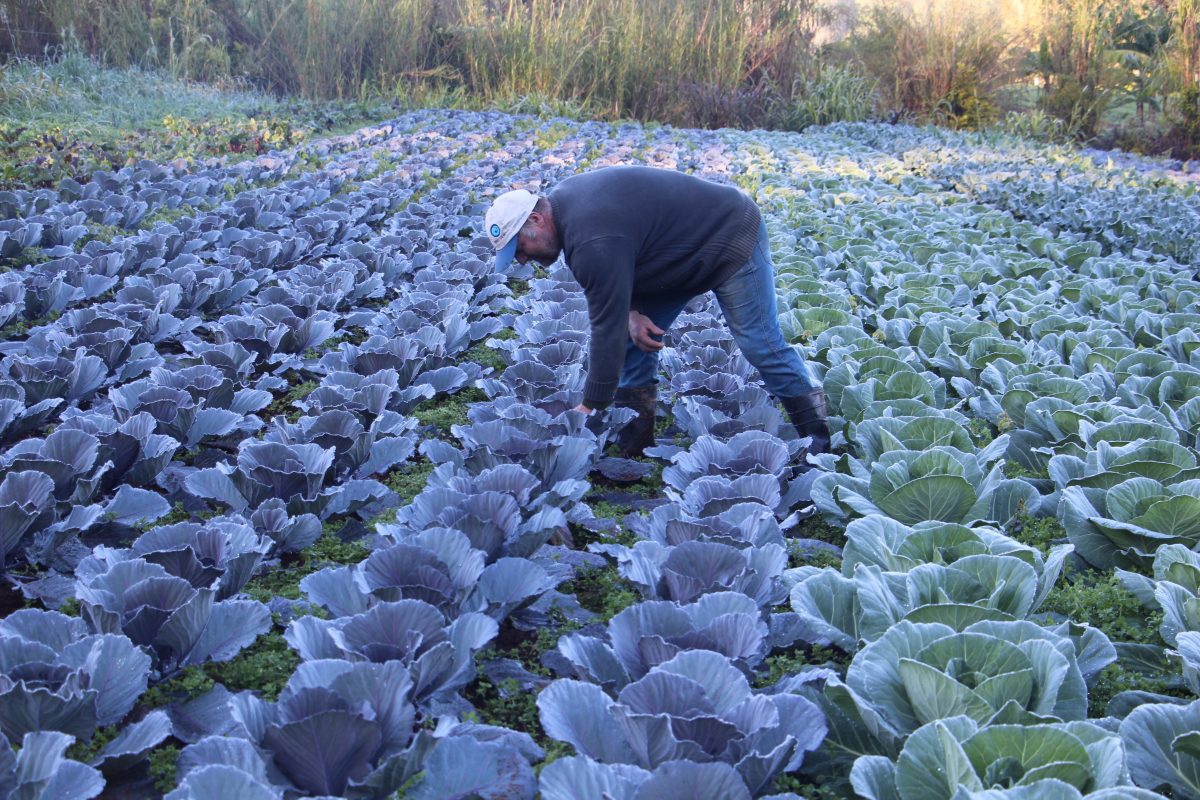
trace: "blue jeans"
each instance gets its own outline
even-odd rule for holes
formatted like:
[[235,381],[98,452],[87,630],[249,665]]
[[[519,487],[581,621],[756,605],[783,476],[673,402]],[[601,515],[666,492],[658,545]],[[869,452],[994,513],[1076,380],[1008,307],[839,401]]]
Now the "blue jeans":
[[[807,364],[785,340],[778,324],[774,272],[765,222],[761,222],[757,245],[749,260],[714,290],[725,320],[741,352],[759,372],[768,391],[777,397],[795,397],[819,386]],[[658,353],[641,351],[630,338],[619,383],[620,387],[637,387],[657,382]],[[647,316],[662,330],[667,330],[691,299],[689,295],[672,297],[638,298],[635,310]]]

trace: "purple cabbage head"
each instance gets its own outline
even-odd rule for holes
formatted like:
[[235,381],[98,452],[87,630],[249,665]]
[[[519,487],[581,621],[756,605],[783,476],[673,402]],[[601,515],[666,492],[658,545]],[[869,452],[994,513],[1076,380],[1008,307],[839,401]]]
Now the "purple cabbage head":
[[98,727],[112,725],[124,719],[147,687],[151,658],[122,634],[89,634],[83,621],[57,612],[26,609],[14,612],[0,622],[0,733],[13,739],[42,730],[62,731],[86,742]]
[[76,582],[76,596],[80,601],[83,618],[91,630],[98,633],[121,633],[149,650],[160,673],[169,675],[189,665],[231,659],[271,626],[270,612],[264,604],[248,599],[216,600],[217,589],[194,588],[188,580],[171,575],[164,567],[139,557],[113,563],[104,571],[87,575]]

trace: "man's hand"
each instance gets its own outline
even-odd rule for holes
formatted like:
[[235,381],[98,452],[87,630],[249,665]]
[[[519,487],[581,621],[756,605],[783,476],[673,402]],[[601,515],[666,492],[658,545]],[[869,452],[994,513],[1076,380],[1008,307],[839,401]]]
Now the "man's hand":
[[579,404],[572,410],[578,411],[586,415],[590,415],[594,412],[592,409],[583,404]]
[[637,347],[646,352],[655,352],[662,349],[664,343],[652,337],[664,335],[665,331],[656,326],[650,318],[632,309],[629,313],[628,325],[630,338]]

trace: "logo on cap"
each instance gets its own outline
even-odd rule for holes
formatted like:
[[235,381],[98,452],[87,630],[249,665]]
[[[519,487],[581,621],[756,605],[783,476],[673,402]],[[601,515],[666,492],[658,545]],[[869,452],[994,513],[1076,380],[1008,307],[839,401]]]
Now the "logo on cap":
[[490,233],[492,237],[498,237],[501,232],[501,227],[497,224],[493,224],[490,229]]

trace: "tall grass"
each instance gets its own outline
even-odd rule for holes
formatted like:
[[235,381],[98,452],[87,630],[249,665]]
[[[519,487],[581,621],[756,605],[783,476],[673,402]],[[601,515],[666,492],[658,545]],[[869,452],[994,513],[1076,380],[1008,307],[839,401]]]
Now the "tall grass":
[[613,117],[627,116],[671,122],[713,125],[762,122],[769,99],[792,84],[808,62],[811,41],[823,19],[819,0],[595,0],[510,2],[500,10],[475,0],[462,15],[467,37],[463,44],[469,84],[491,97],[518,95],[531,90],[578,99]]
[[437,4],[407,0],[258,0],[245,4],[243,20],[256,41],[254,63],[244,63],[244,70],[272,90],[314,99],[354,98],[372,90],[378,92],[404,78],[418,78],[438,73],[435,49]]
[[145,11],[145,3],[140,0],[40,0],[39,4],[46,10],[45,23],[36,26],[45,33],[60,32],[77,39],[88,51],[108,63],[118,67],[149,66],[157,61],[155,43]]
[[689,86],[705,86],[724,92],[735,91],[747,81],[764,43],[757,35],[753,24],[760,7],[783,4],[762,0],[580,0],[571,4],[555,0],[508,0],[497,6],[484,0],[463,0],[458,35],[467,81],[477,91],[492,98],[519,96],[529,93],[572,97],[620,116],[666,119],[679,115]]
[[958,126],[977,127],[990,121],[997,111],[990,100],[998,86],[1017,77],[1016,58],[1021,52],[1019,38],[994,23],[1000,11],[998,1],[969,3],[958,0],[932,0],[911,4],[892,1],[880,2],[871,8],[865,24],[852,41],[857,53],[871,75],[877,79],[885,103],[892,111],[918,118],[932,119]]
[[[486,102],[501,103],[528,97],[551,98],[593,109],[600,115],[685,122],[705,114],[722,125],[722,108],[730,115],[765,114],[770,98],[792,86],[803,70],[822,16],[822,0],[0,0],[0,38],[7,35],[14,50],[32,52],[74,36],[90,54],[115,64],[159,65],[178,77],[207,79],[243,75],[265,89],[312,99],[344,98],[458,88]],[[3,21],[20,19],[6,35]],[[11,31],[41,30],[40,37]]]

